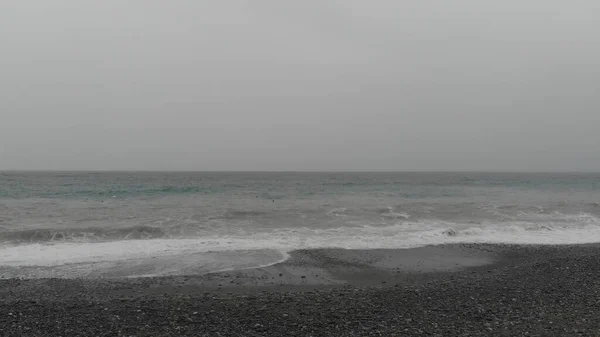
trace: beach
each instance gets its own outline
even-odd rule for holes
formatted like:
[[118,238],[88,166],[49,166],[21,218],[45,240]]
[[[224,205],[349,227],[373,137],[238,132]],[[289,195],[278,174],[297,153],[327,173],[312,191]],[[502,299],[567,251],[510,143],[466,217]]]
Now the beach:
[[450,173],[138,172],[9,172],[0,181],[0,336],[387,336],[600,336],[600,218],[598,174]]
[[550,246],[522,245],[460,244],[396,250],[354,250],[326,249],[294,251],[287,261],[269,267],[187,276],[132,278],[64,279],[0,279],[0,335],[13,336],[599,336],[600,329],[600,244]]

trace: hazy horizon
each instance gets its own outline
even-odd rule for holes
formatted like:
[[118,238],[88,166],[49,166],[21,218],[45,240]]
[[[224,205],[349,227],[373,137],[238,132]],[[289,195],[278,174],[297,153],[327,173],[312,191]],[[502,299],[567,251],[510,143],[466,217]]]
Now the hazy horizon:
[[371,173],[375,174],[382,173],[405,173],[407,174],[414,173],[418,174],[423,173],[440,173],[459,174],[463,173],[467,174],[471,173],[480,174],[600,174],[600,171],[512,171],[508,170],[504,171],[482,171],[474,170],[454,171],[450,170],[446,171],[434,170],[411,171],[407,170],[386,170],[372,171],[350,170],[306,170],[302,171],[294,170],[281,170],[277,171],[263,170],[246,171],[244,170],[172,170],[168,171],[162,170],[107,170],[55,170],[33,169],[9,169],[5,170],[0,170],[0,173]]
[[3,48],[0,69],[0,171],[196,171],[421,172],[600,172],[600,95],[600,2],[588,0],[573,1],[512,0],[491,3],[472,0],[417,2],[334,0],[291,2],[271,0],[192,1],[158,2],[141,0],[89,2],[73,0],[40,1],[30,0],[0,4],[0,39]]

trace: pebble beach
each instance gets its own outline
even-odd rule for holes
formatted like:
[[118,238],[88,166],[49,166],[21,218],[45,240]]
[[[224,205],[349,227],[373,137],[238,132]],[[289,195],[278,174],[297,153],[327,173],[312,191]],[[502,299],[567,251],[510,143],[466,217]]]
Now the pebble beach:
[[536,246],[471,244],[399,250],[350,251],[344,250],[295,251],[287,262],[263,268],[210,274],[172,277],[123,279],[0,279],[0,335],[7,336],[596,336],[600,333],[600,245]]

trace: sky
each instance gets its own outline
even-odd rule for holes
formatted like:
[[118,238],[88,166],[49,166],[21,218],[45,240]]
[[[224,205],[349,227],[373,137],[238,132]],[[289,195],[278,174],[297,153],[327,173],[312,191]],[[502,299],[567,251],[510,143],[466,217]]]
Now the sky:
[[0,170],[142,170],[449,171],[600,171],[600,0],[426,0],[226,0],[102,0],[9,0],[0,2]]

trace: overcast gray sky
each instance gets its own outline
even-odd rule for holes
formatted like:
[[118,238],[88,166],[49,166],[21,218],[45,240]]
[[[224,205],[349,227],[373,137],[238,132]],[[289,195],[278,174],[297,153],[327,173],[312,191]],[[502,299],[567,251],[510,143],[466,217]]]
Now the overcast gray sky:
[[173,0],[9,0],[0,2],[0,169],[154,170],[600,170],[600,0],[576,0],[406,0]]

